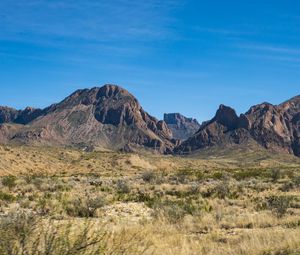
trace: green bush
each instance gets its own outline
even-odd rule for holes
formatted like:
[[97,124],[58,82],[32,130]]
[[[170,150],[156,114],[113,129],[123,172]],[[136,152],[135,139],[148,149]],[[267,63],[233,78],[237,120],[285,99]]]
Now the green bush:
[[81,218],[95,217],[96,215],[96,210],[104,206],[105,202],[103,198],[101,197],[97,197],[95,198],[84,198],[86,199],[80,198],[76,198],[68,202],[66,207],[66,211],[69,216],[74,217],[83,217]]
[[147,171],[143,173],[142,176],[143,181],[146,182],[150,183],[151,182],[155,179],[155,175],[153,171]]
[[279,180],[281,176],[281,171],[278,169],[272,169],[271,172],[271,176],[272,182],[275,182]]
[[16,186],[16,177],[14,176],[5,176],[4,178],[3,176],[2,183],[2,184],[10,189]]
[[253,178],[263,177],[264,173],[262,169],[258,169],[254,168],[252,169],[246,169],[240,170],[234,173],[233,177],[237,180],[243,180]]
[[128,183],[129,182],[127,182],[123,180],[118,180],[116,184],[116,188],[118,193],[121,194],[126,194],[130,193],[131,189]]
[[280,218],[281,217],[283,217],[286,213],[290,205],[292,198],[289,196],[271,196],[266,199],[268,208],[273,211],[276,216]]
[[179,223],[185,216],[186,215],[193,215],[196,211],[197,209],[190,200],[189,202],[180,200],[176,201],[173,201],[167,200],[165,201],[157,201],[153,204],[153,208],[156,216],[161,215],[162,215],[171,223],[176,224],[174,223]]
[[15,196],[11,195],[11,194],[0,191],[0,200],[8,202],[12,202],[15,201],[16,197],[15,199]]

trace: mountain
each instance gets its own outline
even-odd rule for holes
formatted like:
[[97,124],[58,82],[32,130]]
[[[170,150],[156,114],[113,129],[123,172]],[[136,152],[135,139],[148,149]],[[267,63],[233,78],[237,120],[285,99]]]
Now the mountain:
[[0,107],[0,143],[7,144],[22,144],[56,146],[72,146],[86,149],[101,148],[114,150],[129,151],[149,150],[164,153],[187,154],[210,148],[261,148],[282,153],[289,153],[300,157],[300,96],[297,96],[278,105],[273,105],[267,102],[253,106],[245,113],[238,116],[235,110],[225,105],[221,105],[212,119],[199,125],[197,121],[177,113],[165,114],[164,121],[158,120],[145,112],[135,97],[126,90],[118,86],[109,84],[102,87],[78,90],[59,103],[51,105],[44,109],[37,109],[29,107],[23,110],[6,107]]
[[160,121],[153,117],[143,110],[136,98],[123,88],[113,85],[106,85],[101,88],[97,87],[90,89],[78,90],[58,104],[54,104],[42,110],[32,110],[16,111],[12,109],[3,109],[1,112],[2,122],[20,123],[27,124],[20,128],[16,129],[11,132],[7,131],[7,125],[2,125],[2,137],[9,136],[9,142],[31,144],[56,145],[54,146],[67,145],[83,147],[90,146],[107,148],[108,149],[129,151],[141,148],[152,149],[161,152],[170,152],[174,145],[175,140],[172,140],[172,133],[164,121]]
[[238,116],[234,109],[227,106],[221,105],[217,111],[215,117],[209,121],[202,124],[198,132],[176,147],[173,151],[177,154],[188,154],[206,148],[216,146],[229,146],[237,144],[246,146],[250,143],[274,151],[289,153],[300,157],[300,95],[287,101],[279,105],[273,105],[269,103],[264,103],[253,106],[244,114]]
[[42,114],[42,110],[29,107],[28,107],[23,110],[17,110],[13,108],[7,107],[1,107],[0,105],[0,124],[3,123],[12,123],[23,124],[27,124],[33,120],[38,117]]
[[174,139],[182,140],[186,140],[187,139],[198,131],[200,127],[200,125],[197,120],[192,118],[188,118],[178,113],[167,113],[169,114],[164,114],[164,120],[172,132],[172,135]]

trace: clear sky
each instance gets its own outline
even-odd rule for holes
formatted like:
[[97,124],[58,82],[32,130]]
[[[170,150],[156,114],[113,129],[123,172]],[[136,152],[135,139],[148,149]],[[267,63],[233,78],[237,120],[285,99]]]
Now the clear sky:
[[0,105],[7,105],[20,108],[27,106],[42,107],[61,100],[76,89],[98,86],[108,83],[118,84],[126,88],[137,97],[145,110],[161,119],[164,112],[178,112],[202,120],[211,119],[220,103],[234,107],[238,113],[246,111],[251,105],[267,101],[276,104],[300,93],[300,1],[296,0],[141,0],[79,0],[0,0]]

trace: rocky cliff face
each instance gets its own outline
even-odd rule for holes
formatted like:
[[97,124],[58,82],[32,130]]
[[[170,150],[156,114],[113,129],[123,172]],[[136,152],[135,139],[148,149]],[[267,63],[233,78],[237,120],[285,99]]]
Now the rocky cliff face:
[[[61,102],[50,106],[40,112],[25,110],[15,118],[15,122],[29,124],[12,136],[11,141],[22,143],[37,144],[60,145],[89,146],[98,146],[110,149],[123,150],[129,151],[139,148],[147,148],[162,152],[171,151],[173,147],[172,134],[165,122],[157,120],[144,111],[138,102],[136,98],[127,91],[115,85],[106,85],[100,88],[78,90]],[[36,113],[36,118],[30,121],[31,117]]]
[[244,114],[237,116],[234,110],[227,106],[221,105],[214,118],[201,126],[198,132],[180,145],[175,148],[173,152],[180,154],[190,153],[197,150],[213,146],[229,146],[233,144],[246,144],[250,141],[254,142],[266,148],[274,151],[290,153],[300,156],[300,150],[299,146],[300,142],[300,97],[296,97],[277,106],[267,103],[263,103],[252,107]]
[[182,141],[187,139],[198,131],[200,127],[200,125],[197,120],[192,118],[188,118],[178,113],[170,113],[168,114],[164,114],[164,120],[172,132],[172,135],[174,139],[182,140]]

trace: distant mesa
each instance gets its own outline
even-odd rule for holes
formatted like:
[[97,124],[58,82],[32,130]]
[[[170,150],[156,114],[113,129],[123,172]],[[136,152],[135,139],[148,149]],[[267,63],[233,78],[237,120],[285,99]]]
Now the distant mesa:
[[253,106],[245,113],[238,116],[235,110],[225,105],[221,105],[212,119],[204,122],[200,125],[195,119],[185,117],[178,113],[169,113],[164,115],[164,120],[159,120],[147,113],[141,106],[136,98],[126,90],[116,85],[108,84],[104,86],[78,90],[60,102],[49,106],[44,109],[36,109],[29,107],[23,110],[18,110],[8,107],[0,107],[0,144],[20,144],[58,146],[72,146],[82,148],[103,148],[112,150],[133,151],[148,150],[161,153],[188,154],[214,147],[227,148],[238,145],[246,148],[250,144],[273,151],[293,154],[300,157],[300,96],[297,96],[278,105],[273,105],[269,103],[264,103]]

